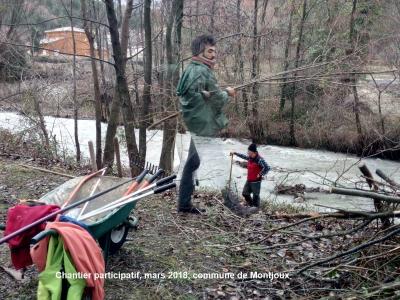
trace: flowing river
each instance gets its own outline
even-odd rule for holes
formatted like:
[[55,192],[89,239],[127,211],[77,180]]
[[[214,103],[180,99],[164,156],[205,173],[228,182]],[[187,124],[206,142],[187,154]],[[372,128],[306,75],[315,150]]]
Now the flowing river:
[[[376,169],[380,169],[393,179],[400,182],[400,162],[373,158],[362,159],[356,156],[326,151],[294,148],[265,145],[258,145],[259,152],[272,168],[262,185],[261,198],[266,201],[293,203],[295,197],[287,195],[275,195],[274,190],[275,186],[279,184],[290,185],[303,184],[308,188],[327,188],[334,183],[342,186],[353,187],[355,183],[365,183],[357,167],[359,163],[365,163],[374,174]],[[207,151],[197,175],[201,188],[213,188],[216,181],[228,181],[229,174],[220,174],[214,170],[229,170],[230,160],[229,155],[230,151],[246,153],[249,140],[227,139],[209,139],[204,146]],[[366,198],[337,195],[318,192],[306,192],[304,197],[305,201],[294,205],[305,205],[311,209],[322,210],[316,204],[327,206],[358,210],[362,209],[369,210],[373,208],[372,200]],[[73,135],[73,119],[45,117],[46,126],[49,132],[56,140],[63,152],[73,155],[75,150]],[[146,160],[158,166],[161,151],[162,139],[162,130],[150,130],[147,134],[147,149]],[[0,127],[15,132],[19,132],[32,126],[23,116],[10,112],[0,112]],[[95,120],[78,120],[79,138],[83,157],[88,158],[88,141],[95,141]],[[177,134],[174,164],[175,173],[181,171],[186,156],[190,138],[189,134]],[[246,170],[235,163],[232,170],[233,186],[237,188],[240,194],[246,179]],[[126,148],[121,142],[121,159],[124,165],[128,163]],[[214,154],[223,151],[225,159],[213,160]],[[119,128],[117,135],[123,140],[123,128]],[[102,124],[102,134],[104,139],[107,124]]]

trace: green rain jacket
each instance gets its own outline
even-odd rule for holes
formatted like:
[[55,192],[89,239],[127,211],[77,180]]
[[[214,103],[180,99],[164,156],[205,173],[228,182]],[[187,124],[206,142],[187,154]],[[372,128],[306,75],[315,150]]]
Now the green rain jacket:
[[[65,249],[62,240],[60,236],[57,237],[51,236],[49,240],[46,264],[45,268],[39,275],[39,281],[37,293],[37,299],[44,300],[57,300],[61,299],[62,291],[62,280],[60,271],[61,271],[63,267],[65,273],[76,274],[77,272],[74,266],[71,258],[69,254]],[[72,300],[81,299],[86,285],[85,279],[81,278],[74,279],[67,279],[70,286],[67,293],[67,300]]]
[[[177,87],[177,94],[180,98],[180,103],[182,114],[185,124],[190,132],[194,133],[201,136],[214,136],[222,129],[228,125],[228,121],[222,110],[224,106],[228,101],[228,95],[226,91],[222,91],[219,87],[213,71],[207,66],[200,62],[192,61],[187,67],[181,77]],[[202,91],[210,91],[212,95],[208,98],[203,97]]]

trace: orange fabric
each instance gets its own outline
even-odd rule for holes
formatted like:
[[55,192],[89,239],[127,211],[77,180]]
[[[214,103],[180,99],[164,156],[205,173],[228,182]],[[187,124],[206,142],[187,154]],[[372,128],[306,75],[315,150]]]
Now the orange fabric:
[[36,266],[39,272],[41,272],[45,269],[46,265],[47,251],[48,250],[49,236],[47,236],[31,247],[30,251],[30,255],[33,262]]
[[[94,239],[86,230],[79,226],[68,222],[59,222],[49,222],[46,227],[46,229],[55,229],[62,237],[65,249],[69,252],[74,263],[76,270],[81,273],[92,274],[86,281],[87,286],[93,288],[92,293],[92,300],[100,300],[104,299],[104,278],[95,279],[95,274],[98,273],[100,278],[105,272],[105,264],[101,250]],[[31,255],[32,259],[37,266],[43,270],[46,263],[48,241],[43,240],[36,246],[31,248]]]

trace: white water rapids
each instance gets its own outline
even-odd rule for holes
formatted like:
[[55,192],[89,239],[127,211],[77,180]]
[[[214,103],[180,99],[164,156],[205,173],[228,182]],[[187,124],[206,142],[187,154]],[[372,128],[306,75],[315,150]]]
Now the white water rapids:
[[[278,184],[292,185],[302,183],[308,188],[317,187],[327,187],[336,181],[339,185],[354,187],[354,182],[365,182],[356,165],[361,162],[365,162],[373,174],[378,168],[400,183],[400,162],[373,158],[361,159],[356,156],[326,151],[293,148],[264,145],[259,145],[258,148],[261,155],[272,168],[262,186],[261,198],[265,201],[293,202],[294,196],[274,195],[274,187]],[[201,164],[198,174],[198,178],[200,182],[200,187],[210,188],[216,180],[228,180],[229,174],[225,177],[212,171],[220,169],[230,169],[225,166],[230,164],[229,155],[230,151],[246,153],[249,140],[227,139],[210,139],[209,144],[205,146],[207,153]],[[308,205],[311,209],[322,210],[312,204],[319,204],[328,206],[352,209],[372,209],[372,200],[364,198],[321,193],[305,193],[305,203],[295,205]],[[57,142],[63,150],[73,155],[75,150],[73,135],[73,119],[45,117],[46,126],[51,135],[55,135]],[[147,149],[146,160],[158,166],[161,151],[162,139],[162,130],[152,130],[147,132]],[[88,158],[88,141],[95,141],[95,120],[79,120],[78,126],[79,130],[79,139],[83,156]],[[12,112],[0,112],[0,127],[16,133],[29,127],[24,117]],[[183,166],[182,162],[187,155],[186,150],[191,137],[187,134],[178,134],[176,142],[174,168],[177,173]],[[234,163],[233,170],[233,177],[240,193],[246,179],[246,170]],[[213,154],[222,151],[226,154],[226,160],[212,160]],[[124,164],[128,163],[126,149],[121,142],[121,159]],[[118,128],[118,135],[122,141],[123,128]],[[106,124],[102,124],[102,134],[104,139],[106,129]]]

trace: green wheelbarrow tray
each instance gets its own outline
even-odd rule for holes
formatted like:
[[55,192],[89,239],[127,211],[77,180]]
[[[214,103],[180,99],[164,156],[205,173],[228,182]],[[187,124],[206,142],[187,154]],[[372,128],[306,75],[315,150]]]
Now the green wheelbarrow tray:
[[[113,254],[118,251],[126,239],[129,229],[136,226],[137,222],[136,218],[130,216],[131,211],[135,208],[136,202],[132,202],[118,208],[93,217],[83,221],[81,221],[87,225],[92,236],[99,241],[99,243],[103,250],[105,257],[109,254]],[[127,178],[122,178],[107,176],[95,177],[87,181],[81,188],[69,204],[73,203],[89,196],[100,192],[127,180]],[[40,198],[40,201],[50,204],[55,204],[61,206],[82,179],[82,177],[77,177],[66,182]],[[122,196],[128,188],[131,183],[128,183],[89,202],[88,202],[83,214],[88,213],[103,206],[114,201]],[[66,212],[64,215],[77,219],[85,204]],[[40,240],[47,234],[52,233],[45,231],[34,237],[33,242]],[[92,191],[100,178],[100,181],[94,192]]]

